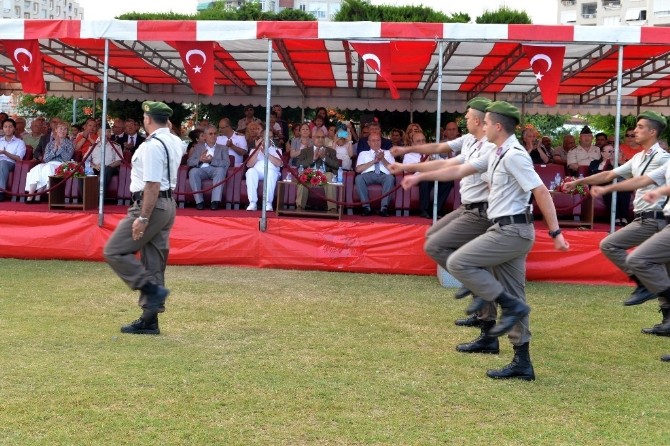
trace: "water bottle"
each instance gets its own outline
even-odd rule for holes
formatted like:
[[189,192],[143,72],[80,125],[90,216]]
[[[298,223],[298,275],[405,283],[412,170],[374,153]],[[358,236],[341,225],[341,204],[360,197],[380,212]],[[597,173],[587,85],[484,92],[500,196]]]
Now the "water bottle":
[[343,169],[340,167],[339,166],[337,173],[337,183],[342,183],[343,181]]
[[554,181],[556,185],[556,187],[560,186],[561,182],[561,175],[558,173],[556,173],[556,175],[554,179]]
[[300,165],[298,169],[298,173],[300,177],[303,174],[304,170],[304,166],[302,165]]
[[290,171],[286,173],[285,181],[290,182],[292,181],[292,175]]
[[579,176],[579,178],[580,180],[584,178],[584,175],[580,173]]
[[94,172],[91,165],[90,157],[88,157],[85,162],[85,167],[84,172],[86,176],[90,176],[94,175]]

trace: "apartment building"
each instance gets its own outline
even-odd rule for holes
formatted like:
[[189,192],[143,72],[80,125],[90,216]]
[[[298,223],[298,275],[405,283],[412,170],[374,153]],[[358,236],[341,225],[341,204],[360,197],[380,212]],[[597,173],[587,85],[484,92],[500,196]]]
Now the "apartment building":
[[66,0],[2,0],[2,18],[9,18],[38,19],[84,19],[84,8],[80,7],[76,1]]
[[558,23],[562,24],[583,25],[627,26],[670,26],[670,0],[558,0]]

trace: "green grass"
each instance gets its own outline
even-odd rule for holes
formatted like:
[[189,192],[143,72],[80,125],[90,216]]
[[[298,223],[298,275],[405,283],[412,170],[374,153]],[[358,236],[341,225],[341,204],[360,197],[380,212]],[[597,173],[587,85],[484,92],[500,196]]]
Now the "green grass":
[[538,380],[534,382],[503,382],[487,379],[484,371],[507,364],[513,355],[508,341],[501,337],[501,355],[466,355],[455,352],[455,344],[475,338],[477,330],[453,326],[453,320],[461,316],[466,302],[458,302],[432,277],[309,272],[211,267],[168,267],[167,282],[172,291],[159,336],[120,335],[118,327],[138,317],[135,297],[103,263],[26,261],[2,259],[0,290],[0,445],[328,445],[359,444],[390,445],[576,445],[660,445],[669,443],[670,407],[667,402],[670,364],[659,362],[659,355],[670,352],[670,339],[643,335],[638,331],[661,320],[653,303],[631,308],[620,305],[629,288],[530,283],[526,292],[533,308],[531,352]]

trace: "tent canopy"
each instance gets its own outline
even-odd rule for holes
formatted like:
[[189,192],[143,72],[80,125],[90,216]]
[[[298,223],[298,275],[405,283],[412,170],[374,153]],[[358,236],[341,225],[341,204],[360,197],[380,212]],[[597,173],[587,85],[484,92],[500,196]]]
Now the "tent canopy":
[[[667,107],[670,89],[670,29],[647,27],[446,24],[346,22],[105,21],[23,20],[0,20],[0,94],[17,93],[23,91],[4,41],[39,39],[48,94],[84,98],[103,97],[105,40],[109,40],[108,97],[112,99],[145,100],[149,99],[205,103],[266,105],[268,71],[271,71],[271,102],[293,107],[313,107],[323,106],[352,109],[433,111],[437,109],[440,45],[443,49],[442,96],[441,111],[462,111],[467,100],[477,94],[511,102],[527,113],[590,113],[611,114],[615,112],[618,50],[623,45],[622,114],[636,113],[642,108],[654,108],[663,113]],[[544,45],[566,46],[557,107],[548,108],[542,102],[535,75],[523,50],[523,44]],[[214,41],[215,91],[213,96],[196,95],[193,91],[175,42]],[[364,41],[389,44],[392,81],[399,90],[400,99],[392,99],[385,80],[372,69],[354,49],[355,43]],[[267,57],[271,46],[270,64]]]

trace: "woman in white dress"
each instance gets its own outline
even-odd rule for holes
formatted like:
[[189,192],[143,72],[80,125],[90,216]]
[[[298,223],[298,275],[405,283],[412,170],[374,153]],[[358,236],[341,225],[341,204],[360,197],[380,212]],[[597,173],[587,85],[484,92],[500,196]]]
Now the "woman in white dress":
[[[74,153],[74,146],[72,142],[68,137],[68,124],[61,121],[58,125],[54,133],[54,137],[46,146],[42,163],[34,167],[27,173],[26,184],[26,191],[32,194],[38,193],[45,189],[48,184],[49,176],[53,175],[57,167],[63,162],[71,160]],[[40,202],[40,194],[27,197],[25,202]]]
[[246,179],[247,192],[250,204],[247,208],[248,211],[254,211],[258,209],[258,196],[257,192],[259,181],[264,179],[264,161],[266,156],[269,159],[267,185],[268,183],[266,211],[273,211],[272,203],[274,196],[276,184],[280,176],[280,170],[283,164],[281,150],[273,145],[269,148],[265,150],[261,124],[255,123],[251,123],[247,125],[247,139],[254,142],[257,149],[251,157],[247,160],[246,164],[248,168],[245,175]]

